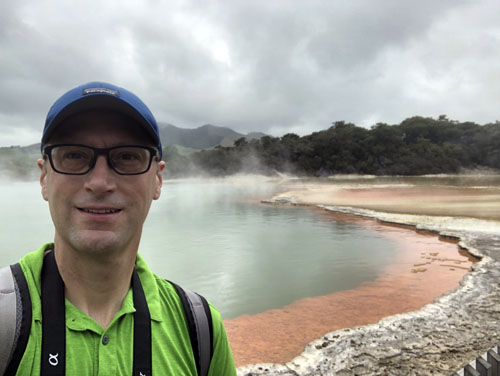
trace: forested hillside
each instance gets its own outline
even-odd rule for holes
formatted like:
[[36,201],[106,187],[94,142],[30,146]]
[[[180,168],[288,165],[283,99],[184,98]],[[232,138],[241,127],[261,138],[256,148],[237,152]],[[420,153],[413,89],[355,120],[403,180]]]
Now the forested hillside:
[[165,158],[167,162],[167,174],[171,177],[187,176],[202,173],[219,176],[243,172],[268,174],[289,173],[301,176],[326,176],[336,174],[413,175],[445,173],[457,173],[466,170],[500,168],[500,122],[483,125],[468,122],[452,121],[442,114],[438,119],[418,117],[408,118],[398,125],[377,124],[370,129],[359,127],[353,124],[340,121],[334,123],[329,129],[301,137],[295,134],[287,134],[281,137],[266,136],[256,140],[237,139],[233,147],[219,147],[187,155],[180,155],[174,147],[165,147]]
[[[217,146],[213,149],[199,150],[172,145],[164,147],[164,158],[167,162],[166,177],[173,178],[198,175],[223,176],[238,173],[254,173],[270,175],[285,173],[301,176],[327,176],[337,174],[410,175],[449,173],[488,169],[500,171],[500,122],[482,125],[471,122],[459,122],[450,120],[444,115],[437,119],[418,117],[409,118],[397,125],[379,123],[369,129],[340,121],[336,122],[328,129],[301,137],[290,133],[280,137],[265,136],[258,139],[238,138],[232,147]],[[35,145],[21,147],[17,146],[0,148],[0,174],[18,179],[33,179],[39,175],[35,160],[40,157],[40,145]]]

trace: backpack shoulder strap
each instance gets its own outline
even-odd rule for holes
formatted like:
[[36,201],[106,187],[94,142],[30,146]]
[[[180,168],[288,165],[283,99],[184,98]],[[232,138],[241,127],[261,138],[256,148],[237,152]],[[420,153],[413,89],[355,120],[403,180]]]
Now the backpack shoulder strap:
[[213,353],[213,330],[212,317],[208,303],[205,298],[200,295],[189,290],[185,289],[171,282],[174,287],[182,302],[188,325],[191,343],[196,364],[197,370],[199,376],[204,376],[208,375],[209,368]]
[[0,321],[2,324],[0,327],[0,374],[3,374],[10,359],[15,340],[16,326],[16,295],[14,278],[9,267],[0,268]]
[[32,313],[31,299],[28,286],[23,271],[18,263],[7,267],[0,269],[0,321],[2,324],[0,327],[0,374],[9,375],[15,375],[19,364],[24,353],[29,337],[31,327]]

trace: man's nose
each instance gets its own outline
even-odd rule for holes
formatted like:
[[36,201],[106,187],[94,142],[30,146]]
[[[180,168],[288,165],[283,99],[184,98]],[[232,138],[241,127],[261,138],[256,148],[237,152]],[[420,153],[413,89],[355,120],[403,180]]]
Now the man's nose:
[[99,155],[97,158],[94,166],[87,174],[86,184],[85,185],[87,189],[96,193],[100,193],[113,191],[116,187],[116,174],[109,165],[107,159],[105,155]]

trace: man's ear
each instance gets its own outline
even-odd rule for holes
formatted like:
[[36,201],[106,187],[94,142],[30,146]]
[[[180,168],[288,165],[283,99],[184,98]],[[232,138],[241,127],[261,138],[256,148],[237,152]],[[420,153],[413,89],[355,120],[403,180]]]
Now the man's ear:
[[37,164],[40,170],[41,170],[40,179],[41,190],[42,196],[44,200],[48,201],[48,198],[46,185],[47,171],[46,164],[44,159],[41,158],[37,160]]
[[156,174],[155,178],[156,180],[155,185],[156,183],[155,191],[155,195],[154,193],[153,199],[156,200],[160,197],[161,193],[162,183],[163,185],[163,179],[162,172],[164,169],[166,165],[165,161],[161,161],[159,162],[158,162]]

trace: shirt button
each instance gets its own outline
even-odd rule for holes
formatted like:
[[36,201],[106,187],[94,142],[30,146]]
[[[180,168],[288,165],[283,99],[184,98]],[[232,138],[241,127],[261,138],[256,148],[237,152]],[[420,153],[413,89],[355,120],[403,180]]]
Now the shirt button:
[[102,343],[103,345],[107,345],[109,342],[109,337],[105,335],[105,336],[102,337]]

